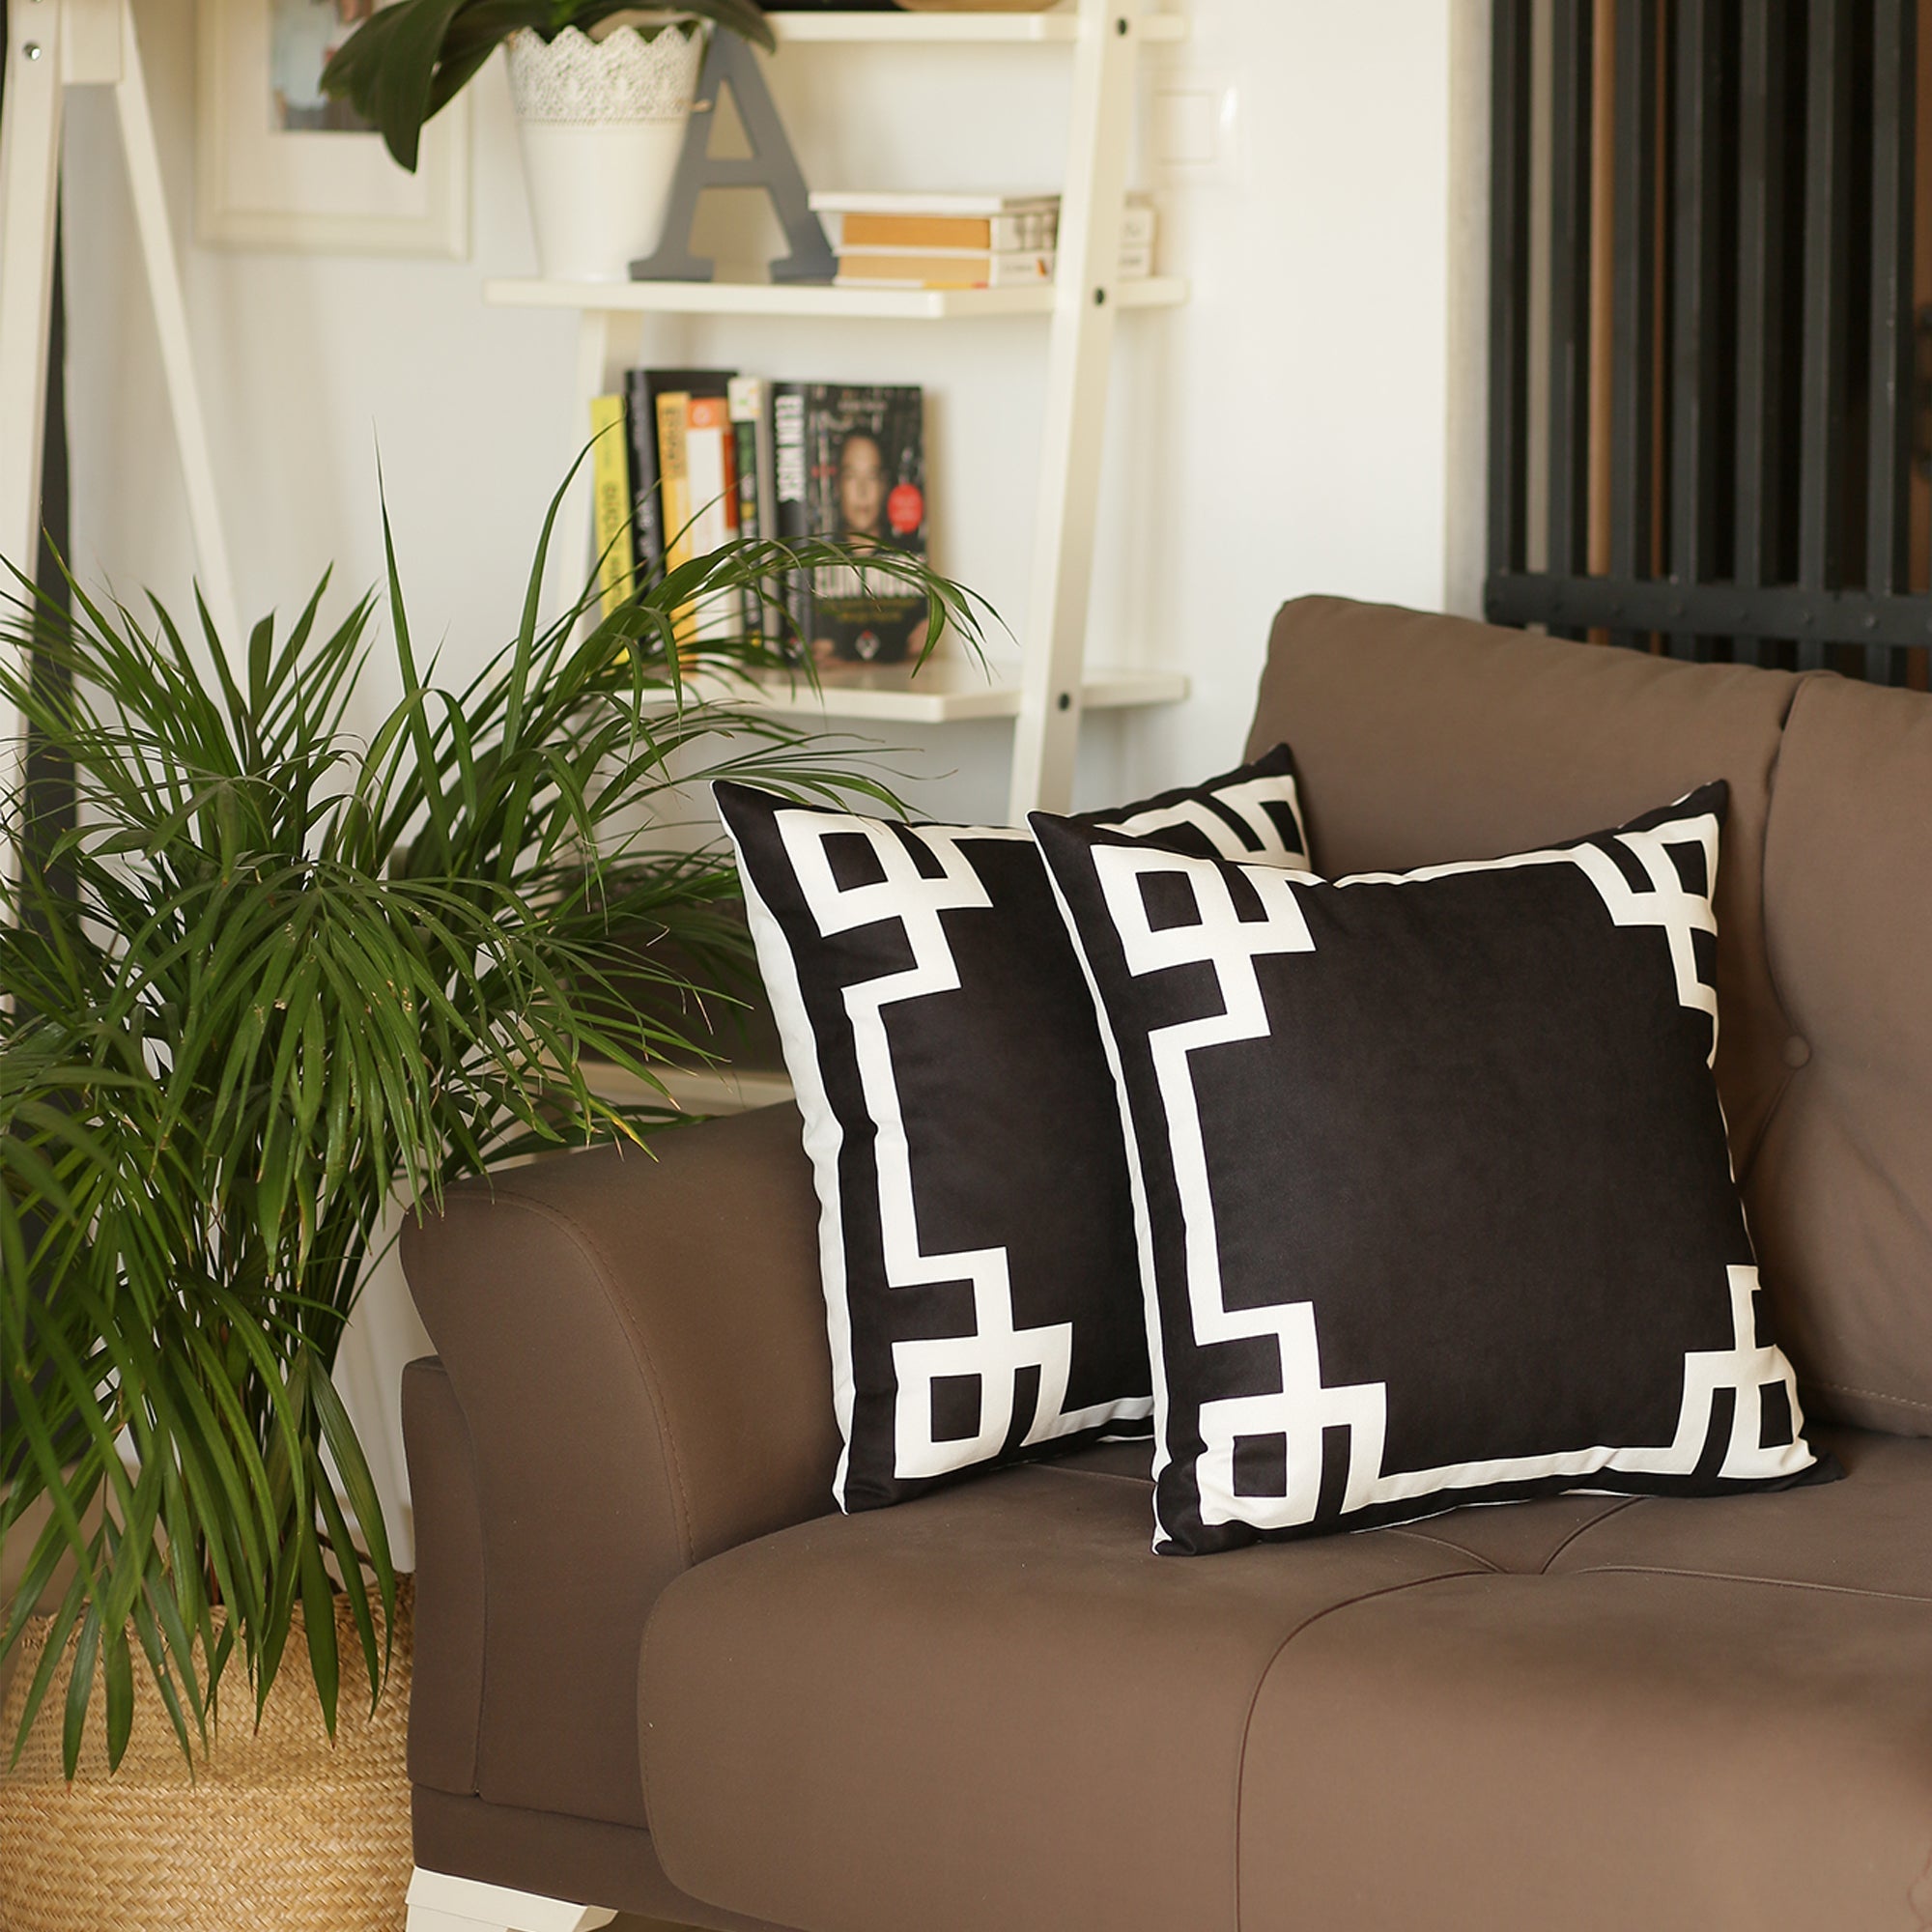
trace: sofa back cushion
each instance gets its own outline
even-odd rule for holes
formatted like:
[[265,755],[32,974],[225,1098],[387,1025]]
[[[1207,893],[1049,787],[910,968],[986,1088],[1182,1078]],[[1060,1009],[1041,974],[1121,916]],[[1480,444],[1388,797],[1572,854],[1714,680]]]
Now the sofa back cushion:
[[1587,647],[1450,617],[1314,597],[1287,604],[1275,623],[1251,742],[1263,746],[1293,730],[1314,864],[1325,877],[1488,858],[1586,837],[1721,777],[1731,787],[1717,895],[1720,1027],[1717,1069],[1736,1163],[1742,1176],[1787,1077],[1783,1052],[1790,1033],[1767,961],[1763,901],[1765,825],[1784,718],[1799,681],[1786,673],[1662,660],[1628,651]]
[[1791,1020],[1782,1095],[1743,1181],[1760,1249],[1785,1285],[1782,1330],[1816,1412],[1898,1434],[1932,1434],[1932,703],[1923,695],[1823,677],[1804,680],[1790,714],[1776,776],[1765,853],[1770,971]]

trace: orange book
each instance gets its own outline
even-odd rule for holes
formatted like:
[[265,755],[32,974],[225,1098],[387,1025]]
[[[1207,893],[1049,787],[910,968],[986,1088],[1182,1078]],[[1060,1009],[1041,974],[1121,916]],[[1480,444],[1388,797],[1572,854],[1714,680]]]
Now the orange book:
[[[738,530],[734,439],[727,395],[692,395],[685,410],[684,432],[685,488],[690,523],[690,555],[702,556],[727,544]],[[741,612],[737,598],[707,599],[703,608],[689,607],[678,614],[678,634],[681,643],[734,636],[739,629]]]
[[993,226],[991,218],[850,213],[842,216],[841,242],[848,248],[890,247],[931,249],[975,249],[990,251],[993,244]]
[[844,253],[837,258],[839,282],[931,288],[973,288],[1012,286],[1052,280],[1056,257],[1051,253],[1013,253],[952,256],[911,253]]

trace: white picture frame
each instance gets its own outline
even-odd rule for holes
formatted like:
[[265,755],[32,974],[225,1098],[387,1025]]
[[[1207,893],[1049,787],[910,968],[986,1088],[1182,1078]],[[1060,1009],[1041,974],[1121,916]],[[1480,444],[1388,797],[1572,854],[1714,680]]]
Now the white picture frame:
[[277,95],[271,73],[271,35],[276,0],[197,0],[196,232],[201,242],[239,249],[466,258],[469,253],[469,103],[460,96],[424,128],[417,171],[411,175],[396,165],[375,132],[293,128],[277,125]]

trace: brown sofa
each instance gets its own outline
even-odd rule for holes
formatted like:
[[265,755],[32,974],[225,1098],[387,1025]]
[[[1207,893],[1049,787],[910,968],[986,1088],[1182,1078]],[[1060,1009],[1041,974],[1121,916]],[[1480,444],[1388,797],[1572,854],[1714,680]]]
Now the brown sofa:
[[421,1555],[412,1767],[418,1867],[483,1883],[458,1912],[424,1880],[421,1923],[592,1924],[600,1915],[542,1916],[557,1898],[720,1928],[761,1924],[817,1932],[1507,1932],[1925,1931],[1932,1914],[1932,700],[1834,678],[1668,662],[1397,611],[1314,599],[1287,606],[1276,624],[1251,743],[1294,746],[1319,865],[1337,874],[1496,854],[1613,825],[1719,774],[1733,786],[1719,891],[1720,1086],[1766,1280],[1816,1432],[1849,1471],[1844,1483],[1724,1500],[1559,1499],[1459,1511],[1414,1525],[1186,1560],[1151,1556],[1146,1449],[1108,1447],[960,1484],[906,1507],[846,1519],[827,1512],[836,1451],[810,1180],[790,1108],[680,1131],[649,1157],[587,1151],[459,1190],[404,1253],[438,1356],[411,1367],[404,1401]]

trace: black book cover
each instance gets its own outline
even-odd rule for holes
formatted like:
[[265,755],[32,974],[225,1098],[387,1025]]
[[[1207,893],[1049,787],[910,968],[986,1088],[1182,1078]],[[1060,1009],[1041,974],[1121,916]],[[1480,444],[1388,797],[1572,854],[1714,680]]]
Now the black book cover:
[[[792,382],[774,382],[769,388],[774,472],[775,537],[781,543],[794,544],[810,532],[810,465],[807,440],[808,385]],[[787,589],[787,611],[801,637],[809,640],[810,594],[805,572],[793,572]]]
[[667,545],[678,532],[665,529],[661,459],[657,432],[659,396],[678,391],[696,396],[725,397],[734,371],[714,369],[644,369],[630,370],[625,383],[628,427],[631,440],[635,497],[634,531],[639,582],[661,569]]
[[[923,461],[923,396],[918,386],[813,384],[806,397],[807,512],[810,533],[841,540],[857,551],[892,550],[920,557],[925,556],[927,513]],[[811,571],[809,634],[815,656],[831,662],[897,663],[917,655],[924,643],[929,616],[928,600],[898,582],[855,564],[822,567]]]
[[647,391],[647,370],[634,369],[626,373],[624,387],[627,436],[629,440],[633,492],[633,542],[637,582],[641,586],[656,573],[664,554],[663,514],[655,410]]

